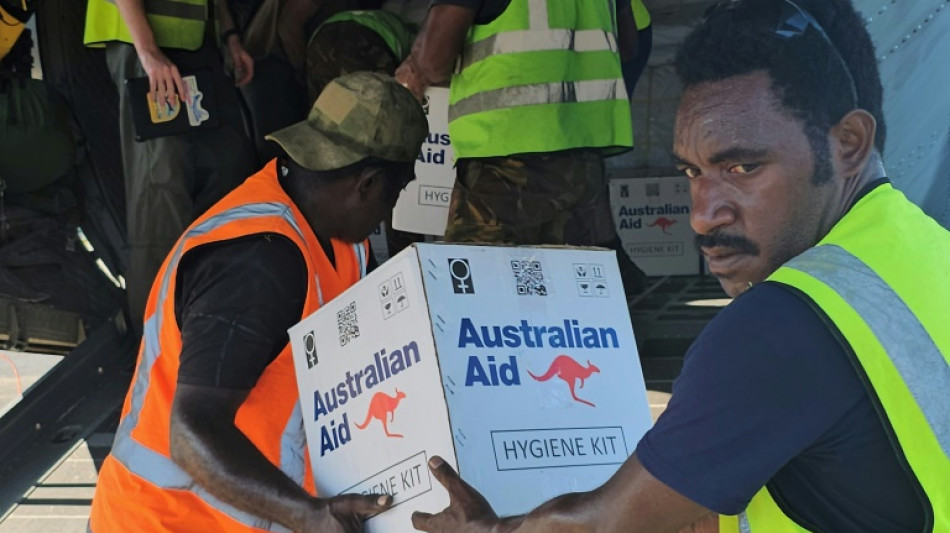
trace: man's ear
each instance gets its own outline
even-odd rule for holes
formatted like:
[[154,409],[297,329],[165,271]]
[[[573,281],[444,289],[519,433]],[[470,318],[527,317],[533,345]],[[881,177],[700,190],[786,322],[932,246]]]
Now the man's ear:
[[860,174],[866,165],[870,156],[874,149],[874,142],[876,130],[876,120],[870,113],[861,109],[854,109],[847,114],[831,129],[832,151],[832,157],[839,175],[849,178]]
[[356,189],[359,196],[360,200],[365,201],[371,196],[374,187],[378,187],[382,177],[380,168],[368,167],[367,168],[363,168],[357,178]]

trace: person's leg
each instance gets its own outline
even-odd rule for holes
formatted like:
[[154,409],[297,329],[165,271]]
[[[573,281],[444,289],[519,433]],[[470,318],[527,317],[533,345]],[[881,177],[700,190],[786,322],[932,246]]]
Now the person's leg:
[[214,85],[214,95],[221,123],[217,128],[188,133],[189,155],[191,170],[186,176],[191,180],[186,183],[191,200],[188,224],[195,219],[242,182],[259,168],[252,142],[248,137],[238,92],[231,77],[225,73],[218,50],[215,46],[207,44],[201,49],[192,53],[176,53],[174,59],[181,68],[191,71],[202,70],[211,72]]
[[107,62],[119,93],[120,109],[119,118],[120,141],[126,192],[126,214],[129,259],[125,279],[132,321],[135,328],[140,328],[151,285],[166,255],[192,218],[192,200],[185,184],[190,178],[191,166],[188,162],[188,143],[182,136],[164,137],[136,142],[129,98],[124,79],[146,76],[132,46],[124,43],[109,43],[106,53]]
[[574,189],[566,178],[565,166],[573,162],[569,152],[546,154],[520,154],[504,157],[459,160],[457,164],[457,178],[450,205],[445,240],[459,242],[504,242],[520,244],[563,244],[563,232],[556,228],[563,228],[570,207],[576,203],[583,192]]
[[630,297],[642,292],[646,283],[646,275],[632,260],[624,248],[615,227],[612,211],[609,201],[609,192],[603,159],[599,153],[592,151],[580,152],[575,164],[571,166],[571,179],[586,185],[584,196],[570,211],[570,217],[564,229],[565,244],[592,245],[611,249],[616,252],[618,264],[626,295]]

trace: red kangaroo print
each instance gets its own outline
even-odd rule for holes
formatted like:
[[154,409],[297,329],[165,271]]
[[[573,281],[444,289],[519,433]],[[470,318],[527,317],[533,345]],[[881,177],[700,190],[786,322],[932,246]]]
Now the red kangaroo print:
[[389,423],[393,421],[395,410],[401,399],[406,398],[406,394],[395,389],[396,397],[390,396],[382,392],[375,393],[371,399],[369,409],[366,418],[362,424],[357,423],[356,426],[361,430],[366,428],[373,418],[380,420],[382,424],[387,437],[396,438],[403,438],[403,435],[391,433],[388,429],[387,416]]
[[562,354],[556,357],[552,362],[546,373],[542,376],[538,376],[528,371],[529,375],[536,380],[542,382],[549,380],[556,375],[568,384],[572,396],[575,401],[580,402],[595,407],[594,403],[577,397],[575,390],[576,381],[580,379],[580,388],[583,388],[585,380],[590,377],[591,374],[600,372],[599,368],[587,361],[587,367],[585,367],[570,357]]
[[647,226],[652,227],[659,226],[664,234],[670,234],[667,230],[677,222],[675,221],[661,216]]

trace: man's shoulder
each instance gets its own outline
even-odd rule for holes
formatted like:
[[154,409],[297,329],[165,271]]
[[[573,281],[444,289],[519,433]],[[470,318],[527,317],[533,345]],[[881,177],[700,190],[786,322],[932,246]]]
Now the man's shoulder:
[[719,342],[730,344],[735,342],[744,343],[751,338],[761,337],[772,338],[783,334],[796,335],[802,332],[817,329],[828,330],[828,322],[822,318],[821,313],[803,293],[789,286],[774,282],[765,282],[751,288],[736,298],[713,318],[701,334],[700,338],[712,336]]

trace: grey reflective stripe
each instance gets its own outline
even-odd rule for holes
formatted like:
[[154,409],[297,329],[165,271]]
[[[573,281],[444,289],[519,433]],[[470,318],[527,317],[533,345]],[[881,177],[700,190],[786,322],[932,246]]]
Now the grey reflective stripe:
[[870,328],[883,347],[912,394],[946,456],[950,458],[950,417],[946,412],[948,392],[950,388],[950,365],[914,313],[891,287],[860,259],[837,245],[823,245],[811,249],[790,261],[785,266],[807,273],[835,290],[860,316]]
[[[208,6],[189,4],[172,0],[145,0],[144,5],[146,14],[172,17],[200,21],[204,21],[208,20]],[[115,0],[106,0],[108,3],[115,4]]]
[[[190,490],[210,505],[245,525],[282,533],[287,529],[237,509],[213,497],[200,487],[194,485],[194,481],[170,459],[140,444],[132,438],[131,433],[137,425],[149,383],[151,370],[160,353],[159,334],[161,327],[162,312],[167,298],[172,273],[176,271],[187,241],[205,234],[234,221],[260,217],[280,216],[291,225],[302,241],[307,242],[289,207],[281,203],[259,203],[244,205],[219,213],[189,230],[178,242],[162,278],[155,310],[145,323],[143,333],[143,352],[135,377],[131,398],[130,412],[123,418],[117,430],[115,440],[111,454],[130,471],[156,485],[167,489]],[[297,436],[285,428],[281,444],[281,449],[289,445],[283,438],[293,439]]]
[[281,437],[281,470],[289,477],[299,485],[303,485],[305,474],[305,468],[306,438],[301,408],[298,400],[289,418]]
[[362,243],[358,243],[353,245],[356,255],[358,262],[358,270],[359,278],[361,279],[366,276],[368,265],[367,256],[366,251]]
[[739,533],[752,533],[752,530],[748,520],[747,513],[743,512],[738,515]]
[[549,29],[548,7],[547,0],[528,0],[529,20],[529,27],[534,30],[539,29]]
[[471,114],[521,106],[546,104],[603,101],[626,98],[626,90],[621,78],[616,79],[545,83],[508,87],[476,93],[449,106],[449,122]]
[[466,46],[462,56],[461,69],[494,55],[524,52],[553,51],[567,51],[580,52],[603,51],[618,52],[615,35],[603,30],[587,30],[553,29],[551,30],[524,30],[499,33]]

